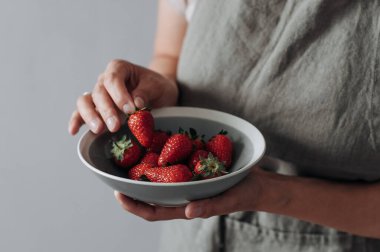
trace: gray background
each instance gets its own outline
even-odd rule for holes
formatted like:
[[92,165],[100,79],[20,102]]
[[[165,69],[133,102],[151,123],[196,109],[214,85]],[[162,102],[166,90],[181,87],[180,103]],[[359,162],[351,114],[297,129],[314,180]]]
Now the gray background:
[[123,58],[146,66],[151,56],[156,16],[156,1],[144,0],[78,0],[74,1],[44,0],[0,0],[0,121],[1,140],[0,145],[0,251],[93,251],[156,251],[160,223],[148,223],[124,211],[114,199],[113,192],[80,163],[76,153],[76,144],[79,137],[71,137],[67,132],[67,123],[75,104],[77,97],[85,91],[91,90],[99,74],[110,60],[116,58]]

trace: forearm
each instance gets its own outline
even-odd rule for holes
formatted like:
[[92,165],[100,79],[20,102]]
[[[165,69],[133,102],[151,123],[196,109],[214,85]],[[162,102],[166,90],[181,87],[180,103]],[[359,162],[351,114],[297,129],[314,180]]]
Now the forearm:
[[308,178],[286,176],[270,173],[265,173],[262,177],[262,198],[258,203],[258,210],[284,215],[291,216],[303,220],[322,225],[327,226],[358,235],[371,237],[380,238],[380,183],[340,183]]
[[183,41],[187,28],[187,23],[184,16],[178,13],[167,0],[160,0],[159,3],[158,14],[157,29],[154,46],[154,52],[152,60],[149,66],[150,69],[159,73],[169,79],[175,82],[176,76],[177,65],[182,46]]
[[160,0],[159,3],[157,30],[155,39],[154,52],[152,60],[149,66],[150,69],[158,73],[168,79],[170,85],[167,85],[165,90],[161,90],[161,100],[166,100],[156,105],[175,105],[179,96],[179,92],[176,80],[176,75],[178,60],[187,27],[187,24],[184,16],[180,15],[166,0]]
[[175,82],[176,80],[176,74],[178,59],[170,56],[162,55],[155,55],[151,61],[148,68]]

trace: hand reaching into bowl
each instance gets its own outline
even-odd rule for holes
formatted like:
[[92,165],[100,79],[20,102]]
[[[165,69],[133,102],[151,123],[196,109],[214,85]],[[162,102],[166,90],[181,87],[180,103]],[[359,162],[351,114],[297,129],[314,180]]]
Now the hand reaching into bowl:
[[178,89],[175,81],[146,68],[131,63],[123,60],[114,60],[108,64],[105,71],[98,78],[96,85],[91,93],[85,93],[77,99],[77,108],[73,113],[69,122],[69,131],[73,136],[77,133],[82,124],[87,124],[93,133],[99,133],[103,131],[106,126],[111,132],[115,132],[121,127],[121,118],[120,113],[130,113],[134,111],[136,107],[141,108],[145,106],[159,107],[175,105],[178,97]]

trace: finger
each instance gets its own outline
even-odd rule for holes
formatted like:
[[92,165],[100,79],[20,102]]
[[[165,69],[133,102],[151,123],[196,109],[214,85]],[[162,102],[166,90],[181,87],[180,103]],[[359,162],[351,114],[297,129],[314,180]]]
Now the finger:
[[132,95],[134,102],[135,106],[140,109],[145,107],[149,107],[153,105],[150,103],[155,103],[155,99],[161,98],[162,90],[161,90],[157,88],[153,84],[154,82],[147,83],[143,81],[139,83],[139,85],[132,91]]
[[155,100],[153,99],[156,98],[151,96],[156,96],[161,97],[161,90],[156,87],[155,87],[157,83],[157,79],[150,75],[148,76],[150,77],[141,78],[140,81],[137,86],[131,93],[132,96],[136,107],[141,109],[142,108],[151,106],[150,102],[148,101]]
[[131,113],[135,111],[135,106],[132,98],[127,88],[125,83],[126,75],[129,74],[123,65],[118,61],[113,61],[108,65],[105,74],[104,72],[104,76],[103,83],[104,81],[104,86],[112,99],[119,109],[125,113]]
[[92,98],[90,94],[86,94],[78,98],[77,103],[77,109],[81,117],[88,126],[90,127],[91,131],[95,133],[95,134],[100,133],[103,129],[104,125],[97,112],[96,112],[94,103],[92,102]]
[[70,119],[69,124],[68,130],[71,135],[73,135],[77,134],[80,128],[84,123],[84,122],[79,113],[76,109],[72,114]]
[[115,191],[115,197],[125,210],[146,220],[149,221],[169,220],[176,219],[186,219],[185,212],[185,207],[169,207],[153,206],[130,198],[124,195],[119,192]]
[[135,104],[137,108],[141,109],[145,107],[147,107],[150,105],[146,102],[147,100],[147,99],[144,94],[136,94],[138,95],[133,95],[134,103]]
[[253,167],[249,174],[240,182],[221,194],[212,198],[196,201],[189,203],[186,208],[185,211],[187,218],[197,218],[195,217],[207,218],[212,216],[229,214],[230,213],[240,211],[251,211],[256,208],[261,191],[261,186],[258,177],[259,173],[263,173],[260,168],[257,166]]
[[185,210],[186,217],[191,219],[194,218],[208,218],[212,216],[228,214],[232,212],[238,211],[238,203],[236,199],[237,197],[232,194],[228,192],[227,193],[213,198],[202,200],[194,201],[188,204]]
[[92,96],[93,101],[96,107],[98,112],[101,116],[106,124],[108,128],[111,132],[116,132],[120,127],[120,119],[111,98],[108,94],[103,85],[97,84],[94,89]]

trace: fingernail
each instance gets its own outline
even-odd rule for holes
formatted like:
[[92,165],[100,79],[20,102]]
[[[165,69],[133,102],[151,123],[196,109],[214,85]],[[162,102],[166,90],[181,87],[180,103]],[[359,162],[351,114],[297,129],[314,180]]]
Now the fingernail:
[[112,130],[115,128],[116,124],[116,118],[113,116],[109,117],[106,121],[106,123],[109,129]]
[[94,119],[90,121],[90,125],[89,125],[91,130],[95,133],[96,133],[99,127],[99,121],[96,119]]
[[134,102],[136,106],[136,107],[141,108],[143,108],[145,105],[144,100],[140,97],[136,97],[134,98]]
[[133,113],[134,112],[134,108],[128,103],[124,105],[123,108],[124,113],[128,114],[129,113]]
[[117,199],[118,198],[119,192],[115,190],[114,191],[114,195]]

